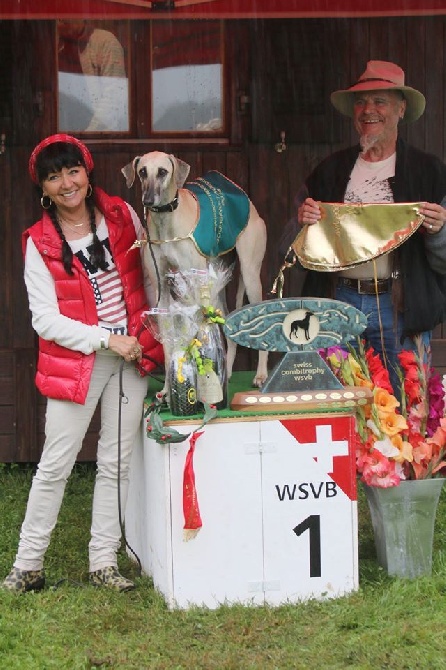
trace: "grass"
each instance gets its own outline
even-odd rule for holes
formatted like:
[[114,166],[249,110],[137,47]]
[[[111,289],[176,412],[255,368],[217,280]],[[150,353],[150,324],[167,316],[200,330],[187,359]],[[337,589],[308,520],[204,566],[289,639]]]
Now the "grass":
[[[391,578],[376,564],[372,532],[367,506],[360,488],[359,525],[360,589],[349,596],[323,602],[315,601],[279,607],[222,607],[216,610],[197,609],[169,611],[148,577],[138,577],[136,565],[122,552],[120,566],[123,573],[136,581],[138,590],[125,594],[93,589],[87,583],[87,551],[94,472],[93,466],[77,465],[69,482],[60,516],[45,562],[49,587],[42,592],[17,596],[0,590],[0,668],[7,670],[84,670],[89,669],[156,670],[304,670],[308,669],[353,670],[446,670],[446,541],[446,492],[442,493],[436,521],[433,576],[410,581]],[[0,466],[0,579],[8,573],[14,557],[32,475],[30,467]]]

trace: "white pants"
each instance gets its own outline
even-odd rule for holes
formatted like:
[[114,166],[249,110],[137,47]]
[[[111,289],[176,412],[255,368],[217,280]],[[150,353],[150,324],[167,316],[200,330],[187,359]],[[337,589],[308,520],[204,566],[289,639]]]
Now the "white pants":
[[67,480],[71,472],[98,402],[101,401],[101,424],[97,453],[97,470],[94,491],[91,532],[89,547],[90,572],[104,567],[117,565],[117,554],[121,539],[118,503],[118,426],[119,406],[121,402],[120,469],[120,486],[121,508],[123,520],[127,496],[129,467],[133,446],[141,438],[141,428],[143,401],[147,393],[148,379],[140,377],[132,363],[124,363],[122,375],[122,401],[120,395],[120,366],[123,359],[109,352],[97,352],[89,389],[85,405],[64,401],[48,399],[46,414],[46,438],[40,462],[32,483],[25,517],[21,530],[19,545],[14,567],[24,570],[38,570],[42,568],[44,556],[50,541],[51,534],[56,524]]

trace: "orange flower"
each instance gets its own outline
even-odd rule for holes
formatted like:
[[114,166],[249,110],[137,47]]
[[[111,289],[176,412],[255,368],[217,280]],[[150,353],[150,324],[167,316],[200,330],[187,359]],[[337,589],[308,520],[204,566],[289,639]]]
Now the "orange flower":
[[408,462],[413,462],[413,449],[411,444],[407,440],[403,440],[402,434],[397,434],[392,436],[391,439],[392,444],[399,450],[400,454],[399,456],[394,457],[394,460],[399,463]]
[[420,463],[423,461],[430,461],[432,458],[432,444],[427,441],[421,441],[413,448],[414,460],[416,463]]
[[395,413],[395,410],[400,404],[397,399],[386,390],[381,388],[377,387],[374,392],[374,402],[378,410],[378,413],[381,419],[384,414]]
[[427,440],[425,441],[419,441],[413,449],[413,455],[414,459],[412,463],[412,467],[415,474],[416,479],[426,478],[428,466],[432,459],[433,445]]
[[395,413],[383,413],[380,417],[380,427],[385,434],[391,437],[405,430],[408,428],[407,423],[404,417]]
[[446,444],[446,418],[441,418],[439,423],[440,423],[435,432],[432,436],[431,441],[443,448]]
[[362,387],[367,388],[373,391],[374,386],[372,382],[366,378],[356,377],[355,380],[355,385],[359,387]]

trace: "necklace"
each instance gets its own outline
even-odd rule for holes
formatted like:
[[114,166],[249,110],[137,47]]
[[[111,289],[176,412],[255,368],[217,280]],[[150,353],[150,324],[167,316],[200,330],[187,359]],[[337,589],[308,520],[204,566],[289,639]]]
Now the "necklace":
[[63,224],[69,228],[73,232],[78,235],[83,236],[85,235],[85,230],[84,232],[83,228],[86,223],[90,229],[90,222],[85,220],[80,223],[72,225],[61,217],[59,217],[59,222]]
[[86,222],[86,214],[85,214],[80,218],[75,221],[77,222],[70,222],[66,220],[59,215],[59,220],[69,226],[73,226],[77,228],[83,226]]

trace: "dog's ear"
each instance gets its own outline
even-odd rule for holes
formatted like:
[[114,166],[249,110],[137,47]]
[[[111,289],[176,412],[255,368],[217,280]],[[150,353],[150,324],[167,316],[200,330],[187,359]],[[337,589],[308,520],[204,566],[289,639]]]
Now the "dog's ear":
[[184,161],[178,158],[171,154],[170,157],[173,163],[174,167],[174,177],[177,188],[181,188],[184,184],[186,180],[190,170],[190,166]]
[[134,160],[121,169],[121,172],[124,176],[126,180],[126,184],[128,188],[131,188],[134,182],[137,166],[139,162],[141,157],[139,155],[133,159]]

